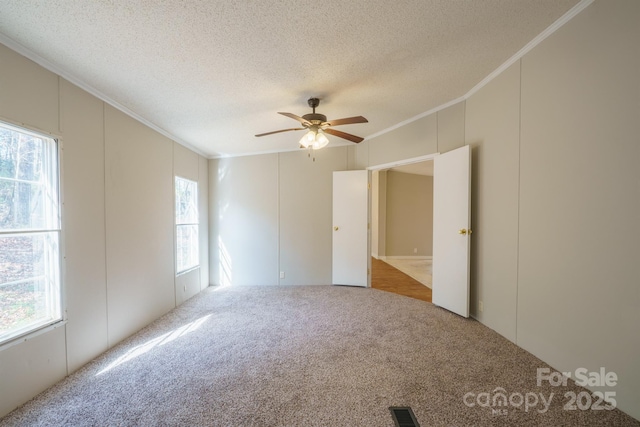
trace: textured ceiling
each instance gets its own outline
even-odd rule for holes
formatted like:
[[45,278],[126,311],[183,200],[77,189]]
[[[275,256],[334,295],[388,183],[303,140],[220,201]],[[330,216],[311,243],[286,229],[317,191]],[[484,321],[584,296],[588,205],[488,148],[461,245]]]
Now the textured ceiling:
[[[301,133],[288,132],[255,139],[254,134],[296,126],[297,122],[275,113],[281,111],[302,115],[311,112],[305,100],[313,95],[322,99],[318,110],[330,119],[363,115],[370,123],[343,126],[338,129],[366,137],[460,97],[466,93],[576,4],[579,0],[402,0],[326,1],[291,0],[269,1],[229,0],[224,1],[144,0],[1,0],[0,5],[0,33],[92,89],[209,156],[232,155],[289,150],[296,146]],[[332,137],[332,145],[341,144],[345,141]]]

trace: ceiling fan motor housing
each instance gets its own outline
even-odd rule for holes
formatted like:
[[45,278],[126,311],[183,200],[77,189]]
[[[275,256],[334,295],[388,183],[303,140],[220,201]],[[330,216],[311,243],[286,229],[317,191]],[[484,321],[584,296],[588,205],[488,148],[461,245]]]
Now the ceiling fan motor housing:
[[327,121],[327,117],[325,115],[321,114],[314,113],[310,113],[302,116],[302,118],[312,123],[317,124],[323,123]]
[[320,124],[326,122],[327,120],[326,116],[321,114],[316,114],[315,111],[316,107],[318,107],[320,102],[319,98],[312,98],[314,97],[308,99],[308,105],[313,109],[313,113],[308,114],[301,116],[306,120],[314,124]]

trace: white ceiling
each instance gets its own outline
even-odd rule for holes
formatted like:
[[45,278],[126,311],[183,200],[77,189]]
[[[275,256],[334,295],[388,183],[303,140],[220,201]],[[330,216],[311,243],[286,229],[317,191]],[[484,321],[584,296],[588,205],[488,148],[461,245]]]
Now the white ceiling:
[[[342,1],[281,0],[277,1],[213,0],[1,0],[0,5],[0,32],[5,43],[41,58],[56,71],[113,104],[129,110],[182,143],[189,145],[209,156],[234,155],[295,149],[301,133],[283,133],[255,139],[254,134],[298,126],[296,121],[275,113],[281,111],[302,115],[311,112],[305,100],[313,95],[322,99],[318,111],[331,119],[363,115],[370,123],[343,126],[338,129],[366,138],[464,95],[570,9],[579,0],[384,0]],[[331,137],[334,145],[348,142]]]

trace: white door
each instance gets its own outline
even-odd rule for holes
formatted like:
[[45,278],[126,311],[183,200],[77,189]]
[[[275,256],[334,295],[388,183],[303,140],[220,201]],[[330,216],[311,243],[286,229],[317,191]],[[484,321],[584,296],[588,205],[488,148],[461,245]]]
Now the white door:
[[470,146],[465,146],[434,158],[433,217],[433,240],[432,303],[465,317],[469,317],[470,247],[470,179],[471,175]]
[[359,171],[340,171],[333,172],[333,255],[332,284],[337,285],[368,286],[369,251],[368,244],[368,196],[369,172],[365,170]]

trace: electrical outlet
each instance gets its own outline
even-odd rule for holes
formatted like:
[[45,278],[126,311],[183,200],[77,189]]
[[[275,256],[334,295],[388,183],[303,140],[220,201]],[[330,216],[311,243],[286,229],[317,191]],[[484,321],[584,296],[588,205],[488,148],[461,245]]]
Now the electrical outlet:
[[414,248],[413,251],[414,254],[417,254],[418,250],[417,248]]
[[285,273],[286,272],[282,271],[280,273],[280,279],[284,279],[285,277]]
[[483,312],[484,307],[483,306],[483,301],[479,301],[478,304],[478,308],[479,312]]

